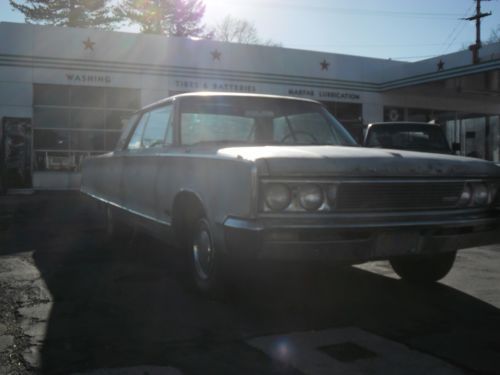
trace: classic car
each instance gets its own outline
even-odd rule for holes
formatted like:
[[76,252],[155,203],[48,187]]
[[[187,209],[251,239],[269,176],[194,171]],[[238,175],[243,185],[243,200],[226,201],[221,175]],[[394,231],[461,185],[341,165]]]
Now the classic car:
[[228,282],[229,271],[260,262],[284,263],[317,261],[323,264],[354,264],[374,260],[388,260],[401,278],[415,282],[434,282],[445,276],[451,268],[458,249],[498,242],[500,238],[500,196],[497,192],[500,181],[500,167],[486,161],[456,156],[408,151],[364,148],[357,145],[340,123],[318,102],[312,100],[278,96],[220,93],[190,93],[171,97],[148,106],[137,112],[125,128],[115,150],[110,153],[87,159],[83,162],[81,191],[104,208],[109,233],[113,234],[124,223],[143,229],[179,249],[188,261],[190,278],[199,291],[210,293],[218,291]]
[[[454,154],[440,125],[431,123],[411,122],[381,122],[368,124],[363,144],[366,147],[385,148],[440,153]],[[459,147],[459,144],[453,144],[454,148]]]

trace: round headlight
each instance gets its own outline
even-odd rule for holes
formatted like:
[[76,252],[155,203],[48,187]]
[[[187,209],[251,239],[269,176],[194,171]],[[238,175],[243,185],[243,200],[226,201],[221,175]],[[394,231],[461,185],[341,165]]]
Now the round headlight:
[[305,209],[309,211],[313,211],[319,209],[323,203],[323,192],[319,186],[311,184],[307,185],[300,186],[299,193],[299,199],[301,206]]
[[275,211],[279,211],[283,210],[288,207],[291,201],[291,196],[290,191],[286,185],[282,184],[270,184],[265,187],[265,203],[271,210]]
[[468,206],[471,200],[472,196],[472,189],[470,184],[468,183],[467,182],[464,186],[464,190],[463,190],[458,202],[458,205],[462,207]]
[[479,205],[485,205],[488,203],[489,193],[488,189],[484,183],[477,183],[473,185],[473,200],[474,204]]
[[328,201],[331,206],[335,206],[337,198],[338,189],[338,185],[329,185],[327,188],[327,197]]

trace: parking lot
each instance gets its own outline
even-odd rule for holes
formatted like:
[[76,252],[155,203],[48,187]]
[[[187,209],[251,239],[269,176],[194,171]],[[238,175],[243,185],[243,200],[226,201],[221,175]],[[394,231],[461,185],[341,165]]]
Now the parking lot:
[[428,286],[416,286],[400,281],[385,262],[329,270],[304,267],[276,267],[251,270],[239,280],[232,293],[222,300],[207,300],[190,291],[183,283],[183,269],[176,254],[162,244],[133,231],[118,240],[105,239],[102,223],[84,203],[77,192],[38,192],[31,195],[0,196],[0,374],[51,373],[247,374],[491,374],[500,372],[500,245],[460,251],[455,268],[441,283]]

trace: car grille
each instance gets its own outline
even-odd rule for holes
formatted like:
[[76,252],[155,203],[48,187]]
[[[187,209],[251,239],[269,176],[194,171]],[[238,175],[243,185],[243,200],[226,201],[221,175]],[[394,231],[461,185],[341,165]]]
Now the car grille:
[[337,197],[337,210],[408,210],[431,209],[444,209],[456,207],[458,201],[463,190],[464,182],[392,182],[345,182],[340,184]]

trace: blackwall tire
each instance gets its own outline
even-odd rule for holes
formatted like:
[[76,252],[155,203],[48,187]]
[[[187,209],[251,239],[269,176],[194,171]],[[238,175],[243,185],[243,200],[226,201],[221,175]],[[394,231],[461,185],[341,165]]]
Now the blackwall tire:
[[453,266],[456,256],[456,252],[446,252],[437,254],[427,255],[411,256],[391,259],[390,263],[393,269],[403,280],[414,283],[430,283],[435,282],[445,277],[449,272]]
[[225,287],[225,278],[224,267],[221,254],[217,250],[214,245],[213,238],[208,220],[203,217],[196,220],[191,227],[191,233],[188,246],[190,282],[196,291],[210,298],[221,298],[224,293]]

